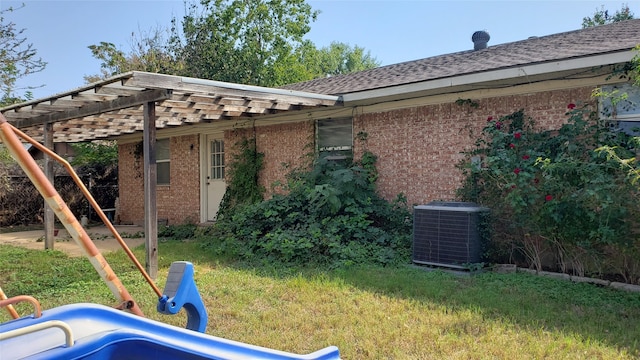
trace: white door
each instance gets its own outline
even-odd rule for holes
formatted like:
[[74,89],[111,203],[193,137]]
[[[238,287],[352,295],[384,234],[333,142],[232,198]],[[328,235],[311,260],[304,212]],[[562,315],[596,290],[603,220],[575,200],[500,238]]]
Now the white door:
[[207,137],[208,150],[207,151],[207,159],[208,169],[206,181],[207,195],[207,221],[212,221],[216,219],[216,216],[226,189],[226,184],[224,179],[225,175],[224,148],[224,144],[223,140],[210,137]]

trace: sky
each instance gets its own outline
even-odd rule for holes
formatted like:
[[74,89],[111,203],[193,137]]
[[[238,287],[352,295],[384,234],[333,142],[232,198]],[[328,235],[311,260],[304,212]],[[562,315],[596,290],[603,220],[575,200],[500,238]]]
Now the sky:
[[[307,0],[313,9],[321,11],[316,22],[311,24],[311,31],[305,36],[320,48],[336,41],[363,47],[383,65],[391,64],[473,49],[471,36],[475,31],[484,30],[490,34],[489,46],[523,40],[533,36],[541,36],[580,29],[584,16],[590,16],[603,6],[612,13],[628,3],[635,18],[640,18],[640,1],[615,1],[605,0],[591,1],[569,0],[541,1],[503,0],[499,1],[363,0]],[[185,8],[183,0],[78,0],[72,1],[50,0],[0,0],[0,10],[26,5],[15,11],[2,13],[5,22],[14,22],[19,29],[25,29],[24,35],[47,65],[44,71],[30,75],[19,82],[18,87],[37,87],[31,90],[36,99],[75,89],[85,84],[84,76],[98,74],[100,70],[100,62],[92,57],[88,46],[104,41],[113,43],[125,51],[130,49],[132,34],[146,34],[152,29],[169,27],[172,17],[182,18]]]

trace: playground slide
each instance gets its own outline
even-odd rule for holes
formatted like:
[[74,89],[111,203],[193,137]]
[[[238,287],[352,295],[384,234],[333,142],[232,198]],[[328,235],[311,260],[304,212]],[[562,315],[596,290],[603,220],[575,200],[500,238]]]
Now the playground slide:
[[306,355],[301,355],[274,350],[216,337],[162,323],[97,304],[71,304],[43,311],[41,318],[25,317],[0,324],[0,360],[17,359],[92,359],[145,360],[180,359],[197,360],[210,359],[227,360],[257,359],[290,360],[299,359],[334,360],[340,358],[338,349],[334,345]]

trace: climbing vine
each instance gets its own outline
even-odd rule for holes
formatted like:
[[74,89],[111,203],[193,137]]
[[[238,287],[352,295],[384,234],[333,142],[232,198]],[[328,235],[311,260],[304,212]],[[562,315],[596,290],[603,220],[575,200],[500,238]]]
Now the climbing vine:
[[460,98],[455,101],[455,104],[462,107],[467,106],[467,107],[476,109],[479,108],[480,103],[476,101],[471,99],[464,99]]
[[256,143],[255,138],[244,138],[236,144],[238,151],[233,157],[234,161],[228,166],[227,181],[227,189],[221,203],[217,218],[221,219],[235,208],[257,203],[263,200],[263,195],[265,190],[263,186],[259,185],[259,173],[263,166],[264,154],[257,151]]

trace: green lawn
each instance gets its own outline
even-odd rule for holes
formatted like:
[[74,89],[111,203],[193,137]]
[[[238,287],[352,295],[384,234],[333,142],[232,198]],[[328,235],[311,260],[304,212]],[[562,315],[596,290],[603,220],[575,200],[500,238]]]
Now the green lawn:
[[[484,274],[460,277],[441,272],[429,272],[409,266],[400,268],[364,267],[334,270],[280,268],[273,266],[252,267],[215,258],[203,252],[198,243],[171,241],[160,243],[160,276],[157,282],[162,290],[170,262],[177,260],[190,260],[196,265],[196,280],[209,312],[208,334],[298,353],[310,352],[329,345],[337,345],[344,359],[635,359],[640,355],[640,295],[524,274]],[[8,295],[29,294],[39,299],[45,309],[66,303],[91,302],[114,305],[115,300],[85,259],[68,257],[60,252],[33,251],[0,245],[0,285]],[[156,297],[121,252],[107,255],[107,259],[148,317],[183,326],[185,318],[160,315],[155,312]],[[31,313],[30,306],[17,307],[21,314]],[[1,311],[0,321],[9,320],[8,313]],[[136,249],[137,257],[144,259],[142,249]]]

